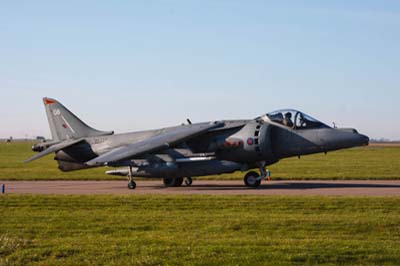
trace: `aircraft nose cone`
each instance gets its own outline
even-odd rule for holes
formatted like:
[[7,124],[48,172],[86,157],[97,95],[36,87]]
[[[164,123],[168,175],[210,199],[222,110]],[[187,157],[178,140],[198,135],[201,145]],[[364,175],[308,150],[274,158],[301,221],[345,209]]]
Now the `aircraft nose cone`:
[[345,128],[339,130],[345,134],[345,138],[349,144],[350,147],[359,146],[365,146],[369,145],[369,141],[370,141],[369,137],[365,135],[359,133],[356,129],[352,128]]
[[370,141],[369,137],[365,135],[359,134],[360,142],[361,144],[365,146],[369,145],[369,141]]
[[359,133],[356,129],[348,128],[344,128],[346,129],[340,129],[336,131],[334,131],[330,139],[331,139],[331,146],[338,148],[348,148],[360,146],[364,146],[368,145],[370,140],[369,137]]

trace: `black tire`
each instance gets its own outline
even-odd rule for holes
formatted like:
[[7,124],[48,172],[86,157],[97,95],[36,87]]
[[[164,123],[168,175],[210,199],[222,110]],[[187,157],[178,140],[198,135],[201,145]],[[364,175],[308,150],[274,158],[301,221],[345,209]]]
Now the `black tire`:
[[175,182],[174,178],[169,178],[170,177],[166,178],[163,178],[163,183],[165,187],[173,187]]
[[128,183],[128,187],[131,191],[132,190],[136,188],[136,183],[133,181],[132,181]]
[[175,187],[179,187],[182,186],[183,182],[184,182],[184,178],[180,177],[179,178],[175,178]]
[[166,187],[178,187],[182,185],[183,183],[183,178],[179,177],[181,178],[176,178],[166,177],[168,178],[163,178],[163,182]]
[[256,188],[260,186],[261,182],[261,180],[257,180],[257,179],[260,175],[256,172],[252,171],[252,172],[247,173],[244,178],[244,182],[247,187]]
[[186,186],[191,186],[193,182],[193,179],[190,177],[186,177],[184,181]]

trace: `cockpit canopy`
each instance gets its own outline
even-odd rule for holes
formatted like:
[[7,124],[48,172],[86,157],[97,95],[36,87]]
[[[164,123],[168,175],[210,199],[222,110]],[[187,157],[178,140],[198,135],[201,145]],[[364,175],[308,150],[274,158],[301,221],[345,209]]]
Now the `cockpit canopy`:
[[295,129],[311,129],[326,128],[330,128],[327,125],[308,115],[296,110],[290,109],[285,110],[280,110],[272,112],[260,117],[262,119],[266,121],[270,121]]

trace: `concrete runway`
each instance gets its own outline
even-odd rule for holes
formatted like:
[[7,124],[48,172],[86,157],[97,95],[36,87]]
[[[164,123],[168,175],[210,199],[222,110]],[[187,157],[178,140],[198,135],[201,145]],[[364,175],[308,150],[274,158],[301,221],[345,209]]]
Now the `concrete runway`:
[[191,187],[184,186],[176,188],[167,188],[162,185],[162,181],[137,181],[137,187],[134,191],[127,188],[127,181],[0,181],[0,184],[5,184],[6,188],[6,194],[46,194],[81,195],[112,194],[116,195],[125,194],[174,194],[193,195],[197,194],[206,195],[263,195],[267,196],[274,195],[312,195],[335,196],[400,196],[400,180],[394,181],[366,181],[362,180],[350,181],[279,181],[263,182],[260,188],[254,189],[245,187],[242,181],[217,181],[197,180],[195,179]]

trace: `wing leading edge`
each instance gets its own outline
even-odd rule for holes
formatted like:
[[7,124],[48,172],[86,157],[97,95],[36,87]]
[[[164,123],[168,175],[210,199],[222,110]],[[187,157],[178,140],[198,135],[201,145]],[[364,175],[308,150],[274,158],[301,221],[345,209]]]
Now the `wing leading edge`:
[[106,164],[131,159],[147,153],[150,153],[170,147],[183,142],[189,139],[207,132],[212,129],[220,127],[225,124],[222,122],[215,122],[211,123],[207,123],[195,124],[182,127],[154,136],[142,141],[116,148],[93,159],[87,162],[86,165],[91,166],[105,165]]

